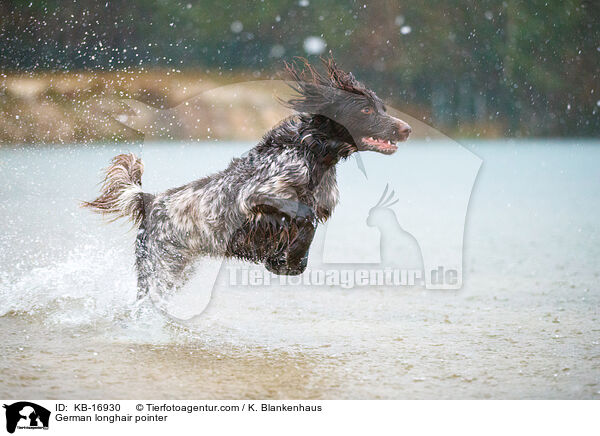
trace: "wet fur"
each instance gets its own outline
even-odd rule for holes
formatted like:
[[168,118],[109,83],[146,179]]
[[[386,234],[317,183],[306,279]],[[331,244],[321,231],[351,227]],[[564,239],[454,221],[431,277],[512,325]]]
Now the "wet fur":
[[[162,291],[176,288],[184,283],[196,259],[203,256],[232,257],[264,264],[271,271],[278,274],[300,274],[306,268],[308,253],[317,225],[330,217],[338,201],[335,164],[364,147],[357,138],[366,135],[397,136],[398,120],[386,114],[382,101],[350,74],[341,71],[331,59],[325,61],[326,73],[322,75],[304,60],[300,71],[294,64],[285,66],[297,96],[283,103],[299,112],[276,125],[246,156],[234,159],[225,170],[156,195],[143,193],[141,188],[142,162],[132,154],[117,155],[107,169],[100,197],[83,205],[95,211],[116,218],[129,217],[139,228],[136,243],[136,264],[138,275],[138,297],[144,297],[152,287]],[[379,110],[379,116],[365,117],[359,110],[367,104]]]

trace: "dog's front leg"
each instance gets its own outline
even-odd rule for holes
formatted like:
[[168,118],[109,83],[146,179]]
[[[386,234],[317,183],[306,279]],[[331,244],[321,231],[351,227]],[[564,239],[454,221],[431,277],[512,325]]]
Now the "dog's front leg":
[[280,275],[298,275],[304,272],[307,266],[309,250],[316,230],[316,225],[306,221],[302,224],[298,225],[298,231],[288,247],[284,252],[269,258],[265,262],[265,267],[271,272]]
[[313,208],[301,202],[293,200],[274,198],[264,195],[257,195],[250,199],[251,209],[254,213],[263,213],[269,215],[281,215],[295,221],[300,225],[304,225],[306,223],[310,223],[312,226],[316,226],[316,214]]
[[251,198],[251,208],[254,213],[259,213],[273,217],[274,221],[286,226],[291,226],[295,228],[288,246],[284,251],[265,260],[265,267],[271,272],[281,275],[299,275],[306,269],[309,249],[315,234],[317,223],[315,209],[299,201],[271,197],[264,195],[258,195]]

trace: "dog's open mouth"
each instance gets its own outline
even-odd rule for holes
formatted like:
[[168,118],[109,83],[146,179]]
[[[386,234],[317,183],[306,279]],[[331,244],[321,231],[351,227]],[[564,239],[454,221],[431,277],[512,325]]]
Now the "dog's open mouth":
[[382,139],[373,137],[365,137],[361,139],[363,147],[360,148],[363,150],[367,150],[374,151],[385,154],[393,154],[398,148],[395,141]]

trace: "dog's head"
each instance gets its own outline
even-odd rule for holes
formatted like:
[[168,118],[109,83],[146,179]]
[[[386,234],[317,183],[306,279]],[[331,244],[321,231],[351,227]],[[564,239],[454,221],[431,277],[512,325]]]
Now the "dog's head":
[[288,106],[299,112],[322,116],[334,122],[338,126],[330,131],[334,138],[350,145],[353,151],[374,151],[385,154],[393,154],[397,149],[396,142],[406,140],[411,132],[410,126],[405,122],[388,114],[384,103],[373,91],[367,88],[350,73],[346,73],[338,67],[332,57],[322,60],[326,69],[326,74],[319,73],[307,60],[301,59],[301,70],[294,64],[285,64],[286,71],[292,80],[291,87],[297,92],[295,96],[286,102]]

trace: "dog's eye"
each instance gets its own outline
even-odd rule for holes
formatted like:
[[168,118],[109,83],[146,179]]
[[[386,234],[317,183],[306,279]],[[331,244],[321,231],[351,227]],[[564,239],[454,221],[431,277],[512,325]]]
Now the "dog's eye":
[[367,114],[372,114],[373,112],[373,108],[369,107],[366,107],[361,110],[362,113]]

